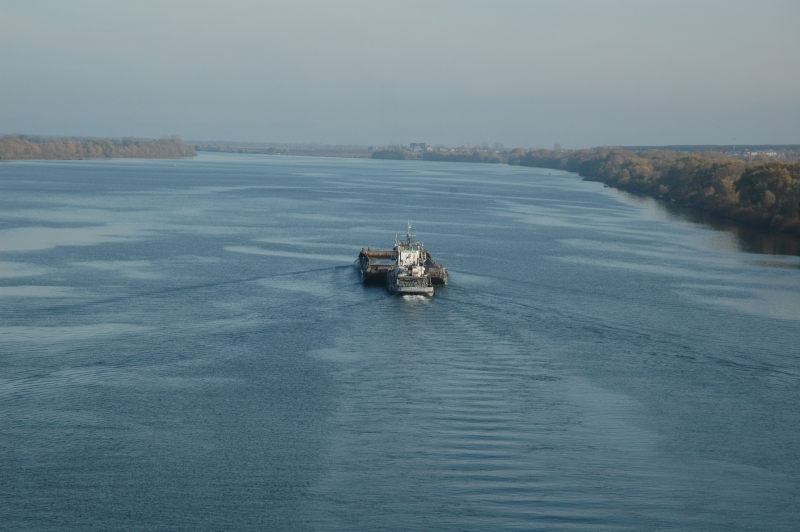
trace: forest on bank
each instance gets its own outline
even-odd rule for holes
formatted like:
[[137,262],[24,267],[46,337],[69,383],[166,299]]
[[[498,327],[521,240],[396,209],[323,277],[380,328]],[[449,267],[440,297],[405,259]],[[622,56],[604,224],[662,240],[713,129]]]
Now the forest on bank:
[[74,138],[61,138],[19,135],[0,135],[0,160],[37,159],[77,159],[100,158],[168,158],[196,156],[195,150],[176,135],[155,140],[134,138],[110,139]]
[[716,152],[680,153],[663,150],[651,150],[640,152],[611,148],[586,150],[514,150],[507,157],[508,164],[566,170],[626,191],[658,197],[678,205],[698,209],[739,222],[800,235],[800,162],[791,163],[760,158],[747,161]]

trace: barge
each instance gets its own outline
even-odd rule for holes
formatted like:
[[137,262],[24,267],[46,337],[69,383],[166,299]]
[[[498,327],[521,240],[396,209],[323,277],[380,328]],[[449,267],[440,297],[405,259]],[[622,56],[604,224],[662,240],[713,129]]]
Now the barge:
[[415,241],[411,232],[411,223],[409,222],[405,240],[399,240],[395,237],[395,244],[392,250],[374,250],[362,248],[358,261],[362,279],[365,284],[385,284],[390,293],[400,295],[419,295],[434,296],[434,285],[447,285],[447,271],[443,264],[438,264],[434,262],[429,251],[425,249],[421,242]]

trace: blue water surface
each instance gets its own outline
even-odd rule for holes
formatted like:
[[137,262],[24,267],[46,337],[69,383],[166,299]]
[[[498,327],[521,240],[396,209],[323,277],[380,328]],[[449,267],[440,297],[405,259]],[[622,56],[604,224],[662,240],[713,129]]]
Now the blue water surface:
[[[665,207],[558,171],[494,165],[216,154],[185,160],[132,160],[0,163],[0,530],[796,530],[800,514],[800,256],[767,254],[755,233],[721,230]],[[361,247],[387,249],[408,221],[437,261],[448,267],[451,283],[433,298],[389,296],[381,286],[362,286],[354,262]]]

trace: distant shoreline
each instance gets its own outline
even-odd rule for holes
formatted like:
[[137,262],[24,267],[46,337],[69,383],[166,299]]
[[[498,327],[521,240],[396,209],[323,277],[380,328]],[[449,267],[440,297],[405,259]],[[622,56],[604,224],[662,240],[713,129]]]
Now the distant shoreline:
[[598,181],[615,188],[636,194],[663,199],[677,206],[690,208],[741,224],[768,230],[800,235],[800,162],[779,161],[762,154],[744,159],[716,152],[704,152],[688,154],[665,150],[652,150],[636,152],[614,148],[602,148],[590,150],[531,150],[509,159],[509,164],[533,167],[558,169],[576,173],[588,180]]
[[196,152],[177,135],[156,140],[150,139],[127,138],[117,139],[108,138],[102,139],[74,137],[51,137],[20,135],[0,135],[0,161],[27,160],[77,160],[115,158],[179,158],[196,156]]
[[216,145],[194,144],[193,147],[196,152],[253,154],[274,155],[308,156],[323,157],[352,158],[370,158],[372,151],[367,149],[354,147],[350,148],[324,147],[297,147],[293,146],[289,147],[233,145]]

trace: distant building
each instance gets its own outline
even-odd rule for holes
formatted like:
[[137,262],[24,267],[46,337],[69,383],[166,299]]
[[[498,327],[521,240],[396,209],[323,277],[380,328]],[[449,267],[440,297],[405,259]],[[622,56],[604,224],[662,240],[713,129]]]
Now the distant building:
[[413,151],[426,151],[426,143],[410,143],[410,150]]

